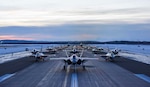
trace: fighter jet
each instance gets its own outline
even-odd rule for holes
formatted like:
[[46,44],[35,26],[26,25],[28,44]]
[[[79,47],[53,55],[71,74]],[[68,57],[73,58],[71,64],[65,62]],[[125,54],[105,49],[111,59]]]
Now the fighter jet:
[[104,49],[102,48],[93,48],[92,51],[95,55],[96,54],[105,53]]
[[55,54],[57,51],[55,48],[49,47],[46,49],[50,54]]
[[74,53],[74,54],[69,57],[67,53],[66,51],[66,53],[67,57],[55,58],[50,58],[50,60],[63,60],[64,64],[64,71],[66,69],[67,65],[74,65],[74,66],[78,65],[82,65],[83,69],[85,69],[85,67],[84,63],[88,60],[97,60],[100,58],[94,58],[80,57],[83,55],[83,51],[82,51],[80,56],[76,56],[78,55]]
[[82,50],[77,50],[77,47],[75,46],[74,45],[72,50],[66,50],[71,52],[69,53],[71,53],[75,54],[80,52]]
[[41,51],[36,49],[35,49],[31,51],[32,55],[30,56],[36,58],[36,61],[40,61],[40,60],[44,61],[44,58],[48,56],[46,55],[44,55],[42,51],[41,49]]
[[100,56],[103,57],[105,57],[105,60],[108,61],[115,61],[113,60],[117,57],[121,57],[119,56],[119,52],[122,50],[115,49],[113,50],[107,51],[109,52],[105,55]]
[[36,61],[40,61],[40,60],[44,61],[44,58],[48,56],[46,55],[45,55],[41,52],[37,52],[34,56],[36,59]]

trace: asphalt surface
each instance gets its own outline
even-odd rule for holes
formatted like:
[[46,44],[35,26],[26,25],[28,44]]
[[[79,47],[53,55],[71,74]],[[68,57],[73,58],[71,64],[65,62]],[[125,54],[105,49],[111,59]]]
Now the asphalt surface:
[[[149,65],[144,64],[139,62],[128,60],[130,59],[119,58],[114,62],[107,62],[102,58],[98,56],[93,56],[95,55],[91,53],[93,52],[85,51],[83,55],[85,57],[99,57],[99,60],[87,61],[85,64],[86,68],[84,71],[81,66],[77,66],[75,71],[73,66],[69,66],[68,65],[67,70],[63,70],[63,65],[65,64],[61,61],[52,61],[48,58],[43,62],[34,62],[34,59],[29,58],[29,57],[16,60],[0,65],[0,70],[1,70],[0,74],[12,73],[16,72],[16,74],[12,77],[0,83],[0,87],[71,87],[72,79],[72,74],[76,72],[77,78],[77,87],[150,87],[150,83],[147,82],[135,76],[134,74],[139,73],[149,75],[150,71],[149,69],[150,69]],[[61,56],[66,57],[65,52],[62,51],[57,54],[53,57],[59,57]],[[17,70],[13,70],[17,68],[19,68]]]
[[30,57],[26,57],[22,58],[10,61],[3,63],[0,64],[0,76],[4,75],[5,74],[11,74],[19,71],[29,66],[35,62],[35,59]]
[[146,64],[141,62],[136,61],[121,57],[120,58],[116,58],[116,62],[115,60],[114,63],[132,72],[136,74],[144,74],[150,77],[150,64]]

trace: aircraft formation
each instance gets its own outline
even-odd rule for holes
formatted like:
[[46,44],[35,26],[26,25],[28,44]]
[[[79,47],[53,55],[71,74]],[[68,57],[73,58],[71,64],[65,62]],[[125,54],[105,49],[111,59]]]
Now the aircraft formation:
[[[85,65],[84,64],[86,61],[99,60],[100,57],[101,57],[105,59],[107,61],[114,61],[116,57],[119,57],[119,52],[122,50],[115,49],[111,50],[109,49],[99,48],[91,46],[76,45],[70,46],[72,45],[66,45],[68,46],[54,47],[47,47],[46,49],[42,49],[42,48],[39,50],[35,49],[31,51],[32,55],[31,56],[35,58],[36,61],[44,61],[45,59],[45,58],[49,57],[50,60],[55,60],[64,62],[64,70],[66,69],[68,65],[73,65],[75,67],[77,65],[79,65],[83,67],[83,69],[85,69]],[[55,54],[59,52],[59,50],[63,50],[65,52],[66,56],[67,57],[52,58],[47,54]],[[96,58],[83,57],[84,52],[85,50],[93,53],[94,54],[101,54],[99,55],[101,56]]]

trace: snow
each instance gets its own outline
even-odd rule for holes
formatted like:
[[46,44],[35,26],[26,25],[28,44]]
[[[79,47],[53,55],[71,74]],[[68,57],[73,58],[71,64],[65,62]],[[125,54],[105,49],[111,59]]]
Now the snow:
[[[50,46],[53,47],[53,46],[57,46],[58,45],[44,44],[0,44],[0,64],[5,62],[21,58],[32,55],[31,51],[34,49],[40,50],[42,47],[42,49],[46,48]],[[30,49],[28,50],[30,51],[25,51],[26,48]]]
[[130,59],[141,62],[148,64],[150,64],[150,56],[143,55],[135,54],[126,53],[120,52],[119,55],[124,57]]
[[[50,46],[61,46],[59,45],[43,44],[1,44],[0,47],[0,63],[2,63],[16,59],[21,58],[23,57],[32,55],[30,51],[33,50],[33,49],[37,49],[46,48]],[[124,57],[127,58],[138,61],[148,64],[150,64],[150,45],[130,45],[114,44],[99,44],[95,45],[91,45],[94,46],[102,48],[106,48],[112,50],[112,49],[116,49],[116,48],[121,50],[121,53],[120,51],[119,55]],[[26,48],[30,49],[29,50],[29,51],[25,51]]]
[[0,44],[0,55],[3,54],[13,53],[16,52],[25,51],[26,47],[27,48],[30,50],[36,49],[47,48],[49,46],[54,46],[56,45],[43,44],[45,45],[41,44]]
[[140,54],[144,55],[142,54],[146,55],[150,55],[150,45],[130,45],[116,44],[103,44],[101,45],[95,45],[98,47],[102,47],[112,49],[116,49],[114,48],[120,49],[125,52],[134,53],[136,54]]
[[116,49],[116,48],[121,50],[121,52],[119,52],[119,55],[124,57],[125,58],[126,58],[137,61],[148,64],[150,64],[150,45],[131,45],[117,44],[103,44],[99,45],[92,45],[98,47],[102,48],[100,47],[109,49],[113,50],[111,49]]
[[32,53],[28,51],[22,51],[24,52],[20,52],[8,54],[0,55],[0,64],[5,62],[10,61],[16,59],[17,59],[28,56],[32,55]]

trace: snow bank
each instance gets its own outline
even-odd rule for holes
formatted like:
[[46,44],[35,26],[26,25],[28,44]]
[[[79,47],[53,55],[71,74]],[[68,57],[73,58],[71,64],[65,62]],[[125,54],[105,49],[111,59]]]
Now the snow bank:
[[143,63],[150,64],[150,56],[143,55],[130,53],[120,52],[119,55],[132,60],[138,61]]
[[8,54],[0,55],[0,63],[2,63],[16,59],[17,59],[28,56],[32,55],[32,53],[28,51],[24,51],[22,52],[12,53]]

